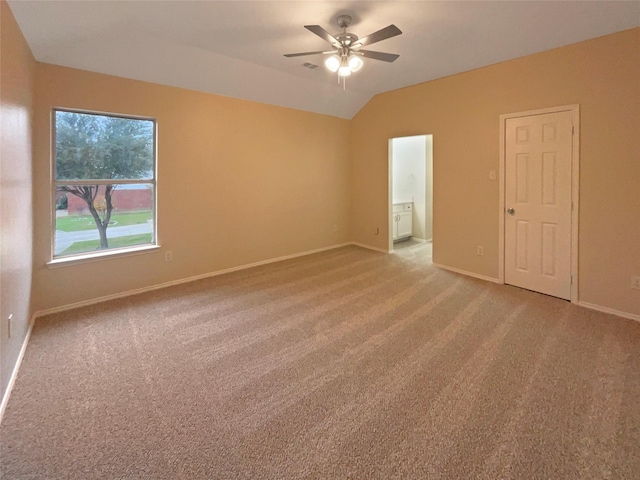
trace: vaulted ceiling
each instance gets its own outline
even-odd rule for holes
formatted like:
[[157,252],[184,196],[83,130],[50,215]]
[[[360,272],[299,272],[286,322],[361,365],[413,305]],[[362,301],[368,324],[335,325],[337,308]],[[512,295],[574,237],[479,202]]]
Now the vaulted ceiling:
[[[336,116],[350,119],[376,94],[623,30],[640,26],[640,2],[582,1],[367,1],[352,2],[308,1],[32,1],[10,0],[9,4],[35,57],[38,61]],[[335,20],[339,14],[350,14],[354,20],[348,31],[362,37],[391,24],[398,26],[404,33],[366,48],[401,55],[393,64],[366,59],[362,70],[348,78],[345,91],[337,81],[337,76],[324,69],[322,55],[286,59],[285,53],[326,50],[328,46],[323,40],[305,29],[303,25],[318,24],[334,35],[340,31]],[[307,61],[321,67],[312,69],[301,66]]]

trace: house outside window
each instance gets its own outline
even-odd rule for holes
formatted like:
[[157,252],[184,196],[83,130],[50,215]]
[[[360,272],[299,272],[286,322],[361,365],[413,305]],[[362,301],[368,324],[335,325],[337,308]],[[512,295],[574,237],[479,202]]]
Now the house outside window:
[[53,259],[93,256],[136,250],[156,244],[156,123],[154,119],[130,117],[108,114],[56,109],[53,113],[53,142],[54,146],[53,165]]

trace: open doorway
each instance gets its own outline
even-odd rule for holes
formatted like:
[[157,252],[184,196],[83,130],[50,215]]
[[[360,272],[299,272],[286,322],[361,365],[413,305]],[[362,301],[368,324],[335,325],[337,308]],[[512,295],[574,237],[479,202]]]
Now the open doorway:
[[433,225],[433,136],[425,134],[416,136],[392,138],[389,143],[389,251],[396,251],[427,243],[431,246]]

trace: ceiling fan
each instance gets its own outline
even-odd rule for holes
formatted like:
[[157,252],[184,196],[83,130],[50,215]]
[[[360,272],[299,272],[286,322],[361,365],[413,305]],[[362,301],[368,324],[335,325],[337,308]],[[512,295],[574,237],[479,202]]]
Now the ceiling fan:
[[362,47],[402,34],[401,30],[394,25],[390,25],[365,37],[361,38],[346,31],[352,21],[352,17],[348,15],[339,15],[337,19],[338,26],[344,30],[334,37],[319,25],[304,25],[307,29],[332,45],[333,50],[285,54],[284,57],[295,57],[311,55],[332,55],[325,60],[325,65],[330,71],[338,74],[338,81],[342,80],[344,86],[345,78],[361,69],[364,63],[361,57],[390,62],[395,61],[400,55],[360,49]]

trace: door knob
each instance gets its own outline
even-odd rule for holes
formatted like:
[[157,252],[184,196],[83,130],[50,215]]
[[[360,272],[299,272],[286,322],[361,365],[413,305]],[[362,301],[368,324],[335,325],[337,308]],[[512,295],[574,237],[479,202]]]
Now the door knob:
[[513,215],[515,214],[515,210],[513,208],[509,208],[506,210],[508,214]]

